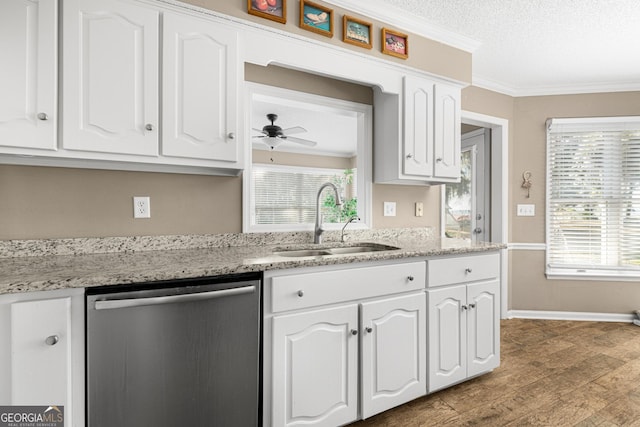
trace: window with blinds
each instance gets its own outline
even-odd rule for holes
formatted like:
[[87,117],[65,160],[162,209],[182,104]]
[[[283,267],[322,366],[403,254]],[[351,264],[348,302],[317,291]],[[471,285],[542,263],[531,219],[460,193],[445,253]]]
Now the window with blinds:
[[546,272],[548,277],[565,277],[569,276],[603,278],[640,278],[640,117],[617,117],[613,118],[569,119],[553,119],[548,122],[547,143],[547,192],[546,239],[547,243]]
[[300,225],[314,223],[315,217],[317,192],[321,185],[327,182],[332,182],[339,188],[344,205],[336,208],[333,192],[326,190],[321,197],[320,202],[324,222],[329,223],[342,222],[351,216],[357,213],[356,169],[314,169],[291,166],[253,164],[252,169],[253,190],[252,205],[252,225],[270,225],[274,229],[301,229]]

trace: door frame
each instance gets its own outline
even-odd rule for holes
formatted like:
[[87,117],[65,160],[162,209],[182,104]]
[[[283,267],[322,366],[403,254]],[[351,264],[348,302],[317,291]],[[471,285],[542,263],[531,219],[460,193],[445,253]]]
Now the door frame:
[[509,128],[509,121],[503,118],[462,110],[460,120],[464,123],[489,129],[491,133],[491,166],[491,213],[490,242],[505,245],[501,250],[501,318],[506,319],[507,315],[509,298],[508,291],[508,252],[507,247],[509,235],[509,217],[508,213],[509,199],[509,182],[508,178],[509,166],[508,162]]

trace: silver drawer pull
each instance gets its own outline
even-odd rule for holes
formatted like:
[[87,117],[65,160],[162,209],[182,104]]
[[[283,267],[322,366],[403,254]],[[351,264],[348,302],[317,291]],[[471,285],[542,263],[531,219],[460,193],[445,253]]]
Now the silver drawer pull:
[[351,334],[355,336],[356,334],[357,336],[358,332],[356,329],[352,329],[350,332]]
[[232,139],[231,140],[235,139],[235,134],[232,132],[228,134],[228,139]]
[[297,293],[298,298],[299,297],[303,297],[304,295],[304,294],[303,290],[299,290]]
[[462,305],[461,308],[464,312],[466,310],[469,308],[465,305]]
[[409,159],[413,158],[413,155],[410,153],[406,155],[406,158]]
[[51,335],[45,339],[45,343],[50,346],[52,346],[58,343],[59,339],[59,336],[57,335]]
[[466,268],[465,271],[466,274],[468,274],[472,273],[472,269],[470,268]]
[[414,281],[414,276],[411,275],[407,277],[407,280],[411,282],[412,281]]
[[145,129],[148,131],[152,131],[153,129],[153,125],[151,124],[146,124]]
[[443,159],[441,158],[436,158],[436,162],[439,163],[443,161]]
[[366,329],[365,329],[367,333],[372,333],[373,329],[370,327],[366,327]]
[[46,113],[42,112],[40,113],[38,113],[37,116],[38,119],[44,121],[48,120],[48,115]]
[[472,304],[474,303],[470,304],[469,303],[469,308],[472,309],[476,307],[476,304]]

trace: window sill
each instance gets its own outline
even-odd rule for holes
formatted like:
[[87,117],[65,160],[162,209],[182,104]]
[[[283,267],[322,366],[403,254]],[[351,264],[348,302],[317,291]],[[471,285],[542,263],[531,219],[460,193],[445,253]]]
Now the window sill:
[[640,271],[624,271],[601,270],[591,269],[582,269],[578,270],[574,269],[570,270],[547,269],[545,273],[547,279],[552,280],[566,280],[589,281],[602,281],[623,282],[640,281]]

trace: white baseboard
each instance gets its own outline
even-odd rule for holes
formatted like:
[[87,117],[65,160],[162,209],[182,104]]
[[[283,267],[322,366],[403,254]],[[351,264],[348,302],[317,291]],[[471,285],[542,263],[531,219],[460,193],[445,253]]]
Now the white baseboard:
[[547,311],[529,310],[509,310],[507,318],[511,319],[514,318],[529,319],[552,320],[586,321],[615,322],[621,322],[632,323],[635,316],[631,314],[601,313],[583,312]]

